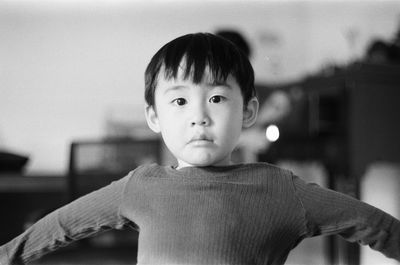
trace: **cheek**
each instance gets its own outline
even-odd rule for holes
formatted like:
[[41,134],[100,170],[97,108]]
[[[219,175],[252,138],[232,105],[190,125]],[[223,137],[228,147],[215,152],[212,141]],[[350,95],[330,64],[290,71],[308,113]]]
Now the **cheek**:
[[161,130],[161,134],[166,144],[172,144],[176,145],[182,137],[183,130],[182,125],[181,119],[177,119],[176,116],[169,114],[165,114],[169,112],[164,112],[162,115],[160,111],[159,121]]
[[240,135],[242,128],[243,112],[241,111],[236,111],[232,112],[220,113],[221,115],[220,120],[221,126],[220,131],[221,129],[224,133],[228,141],[230,140],[235,141]]

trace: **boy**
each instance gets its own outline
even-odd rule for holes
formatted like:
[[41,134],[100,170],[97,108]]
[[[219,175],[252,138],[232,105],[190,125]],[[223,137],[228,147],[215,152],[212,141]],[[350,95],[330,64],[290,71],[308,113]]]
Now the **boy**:
[[204,32],[180,37],[163,46],[154,56],[146,69],[145,78],[146,117],[149,127],[156,132],[161,134],[165,143],[177,160],[177,166],[146,165],[139,167],[120,180],[81,198],[59,209],[40,220],[21,235],[0,248],[0,264],[5,265],[30,261],[69,242],[93,235],[105,229],[120,229],[130,226],[139,230],[138,264],[284,264],[289,253],[303,238],[326,234],[339,234],[348,240],[366,244],[390,257],[400,260],[400,222],[386,213],[350,197],[304,182],[290,172],[265,163],[243,164],[232,164],[230,158],[242,129],[252,125],[257,117],[258,102],[255,96],[253,70],[246,56],[231,43],[219,37]]

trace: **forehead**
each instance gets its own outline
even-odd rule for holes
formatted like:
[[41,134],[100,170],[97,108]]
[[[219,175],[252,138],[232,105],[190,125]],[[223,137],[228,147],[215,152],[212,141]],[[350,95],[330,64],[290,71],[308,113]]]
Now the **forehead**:
[[163,80],[185,81],[192,82],[196,84],[203,83],[221,83],[225,82],[228,78],[229,75],[231,80],[232,78],[236,80],[231,74],[227,73],[223,73],[222,69],[217,68],[215,67],[211,68],[208,64],[201,66],[194,64],[188,65],[185,56],[176,68],[176,70],[170,68],[166,68],[164,64],[160,69],[158,76],[158,81]]
[[192,86],[197,86],[204,85],[210,88],[215,87],[220,87],[224,86],[231,89],[240,91],[239,85],[235,78],[230,74],[225,78],[216,75],[212,73],[209,67],[206,67],[203,73],[201,80],[199,81],[194,80],[193,73],[193,69],[188,72],[184,65],[179,67],[176,77],[170,76],[166,73],[164,69],[161,69],[158,78],[156,89],[156,94],[158,90],[163,90],[175,85]]

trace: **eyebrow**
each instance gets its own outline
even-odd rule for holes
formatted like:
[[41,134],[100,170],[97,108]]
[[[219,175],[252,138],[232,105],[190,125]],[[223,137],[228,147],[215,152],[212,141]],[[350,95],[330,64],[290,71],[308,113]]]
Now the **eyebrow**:
[[[225,82],[213,81],[214,82],[209,82],[205,83],[207,88],[210,90],[216,89],[219,87],[223,87],[228,89],[231,90],[232,88],[229,84]],[[166,89],[163,94],[165,95],[166,94],[173,91],[184,90],[190,89],[189,88],[189,87],[185,85],[183,85],[177,84],[179,85],[174,85],[167,88]]]

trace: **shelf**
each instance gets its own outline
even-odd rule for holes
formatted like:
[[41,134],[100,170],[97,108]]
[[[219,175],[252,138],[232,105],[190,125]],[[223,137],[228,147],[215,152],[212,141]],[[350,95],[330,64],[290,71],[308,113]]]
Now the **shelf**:
[[22,193],[31,192],[35,193],[46,192],[66,192],[67,182],[66,177],[61,175],[43,176],[26,176],[15,174],[9,174],[0,174],[0,193]]

